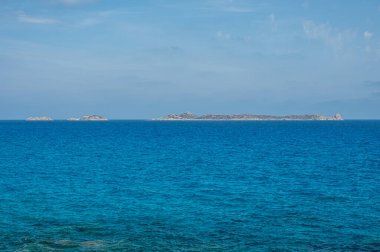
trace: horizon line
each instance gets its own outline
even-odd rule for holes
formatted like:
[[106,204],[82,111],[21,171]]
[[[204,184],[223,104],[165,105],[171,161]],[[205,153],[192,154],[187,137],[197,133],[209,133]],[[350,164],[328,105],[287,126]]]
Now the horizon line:
[[[39,122],[47,122],[58,121],[79,122],[97,122],[118,121],[168,121],[312,121],[314,120],[263,120],[265,119],[259,120],[228,120],[218,119],[210,120],[212,119],[204,120],[196,119],[190,120],[192,119],[180,120],[158,120],[155,118],[114,118],[112,119],[108,118],[108,120],[84,120],[72,121],[65,119],[60,118],[56,119],[53,119],[49,121],[42,121],[44,120],[38,121],[39,120],[33,121],[29,121],[25,118],[19,119],[1,119],[0,117],[0,121],[18,121]],[[346,118],[342,121],[353,120],[380,120],[380,118]],[[320,120],[316,120],[314,121],[319,121]]]

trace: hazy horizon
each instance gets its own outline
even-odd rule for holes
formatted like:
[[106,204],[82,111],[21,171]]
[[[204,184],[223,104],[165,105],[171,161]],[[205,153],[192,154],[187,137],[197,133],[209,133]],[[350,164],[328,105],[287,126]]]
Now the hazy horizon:
[[[121,120],[119,121],[138,120],[150,120],[157,119],[164,116],[166,116],[169,114],[162,114],[157,116],[149,117],[138,117],[134,118],[122,117],[119,118],[109,117],[105,115],[100,115],[112,121],[116,121]],[[34,116],[30,116],[23,118],[14,118],[0,119],[2,121],[24,121],[29,117],[48,117],[56,121],[68,121],[66,120],[73,117],[58,117],[58,118],[47,115],[36,115]],[[310,114],[258,114],[251,114],[253,115],[257,115],[278,116],[297,116],[312,115]],[[343,116],[344,121],[345,120],[380,120],[380,119],[376,118],[348,118]],[[334,114],[317,114],[315,115],[328,116],[334,116]],[[219,113],[221,114],[216,114],[219,115],[226,115],[228,114]],[[196,114],[199,115],[207,115],[205,114]],[[174,114],[181,114],[179,113],[171,113]],[[73,121],[74,124],[78,121]],[[77,116],[77,118],[81,117],[82,116]],[[237,121],[235,120],[231,120],[235,122]],[[282,121],[280,120],[274,120],[277,121]],[[218,120],[221,121],[225,121],[223,120]],[[262,120],[265,121],[267,120]],[[48,122],[50,121],[45,121]],[[82,122],[84,121],[79,121]]]
[[112,119],[149,119],[169,114],[190,111],[196,114],[260,114],[277,115],[310,114],[333,115],[339,112],[345,119],[380,119],[380,2],[373,0],[363,2],[351,1],[312,1],[200,0],[132,0],[128,1],[82,0],[54,0],[20,1],[3,0],[0,10],[0,119],[24,119],[31,116],[47,116],[58,119],[94,114],[102,115]]

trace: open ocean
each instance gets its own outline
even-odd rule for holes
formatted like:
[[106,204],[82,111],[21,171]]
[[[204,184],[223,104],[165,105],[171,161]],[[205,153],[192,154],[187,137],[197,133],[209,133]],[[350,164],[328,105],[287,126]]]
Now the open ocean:
[[44,122],[0,121],[0,251],[380,251],[380,121],[215,121],[187,122],[171,121]]

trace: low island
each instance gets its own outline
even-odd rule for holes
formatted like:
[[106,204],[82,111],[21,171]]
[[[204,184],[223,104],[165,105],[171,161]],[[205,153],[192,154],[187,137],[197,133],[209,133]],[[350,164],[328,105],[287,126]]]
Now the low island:
[[26,121],[53,121],[53,119],[49,117],[30,117],[26,118]]
[[86,115],[88,116],[84,116],[77,118],[68,118],[67,121],[108,121],[108,118],[102,116],[96,115]]
[[187,112],[188,113],[176,114],[170,114],[166,116],[154,119],[152,120],[212,120],[250,120],[254,121],[267,120],[290,120],[295,121],[293,120],[323,121],[340,121],[344,118],[338,113],[333,116],[313,115],[295,115],[277,116],[265,115],[243,114],[239,114],[227,115],[217,114],[197,115]]

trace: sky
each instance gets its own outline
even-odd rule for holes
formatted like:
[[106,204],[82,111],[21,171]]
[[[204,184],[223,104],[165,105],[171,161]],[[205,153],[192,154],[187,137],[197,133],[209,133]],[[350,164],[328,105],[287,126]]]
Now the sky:
[[380,1],[334,0],[295,0],[271,1],[239,0],[20,0],[1,0],[0,9],[0,119],[21,119],[31,116],[48,116],[59,119],[96,113],[112,119],[140,119],[157,117],[171,113],[192,112],[196,114],[237,114],[244,113],[277,115],[300,114],[315,114],[332,115],[339,112],[344,118],[359,119],[380,119]]

